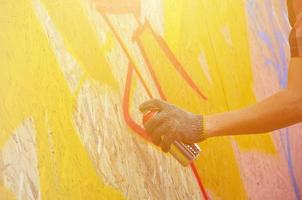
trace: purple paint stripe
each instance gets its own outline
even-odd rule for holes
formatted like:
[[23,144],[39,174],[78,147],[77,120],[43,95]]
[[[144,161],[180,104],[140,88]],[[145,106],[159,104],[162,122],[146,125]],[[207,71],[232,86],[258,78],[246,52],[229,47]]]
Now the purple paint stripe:
[[[301,200],[301,194],[299,190],[293,167],[292,156],[291,151],[291,147],[289,139],[289,132],[287,127],[285,130],[285,133],[280,132],[282,131],[279,131],[279,134],[283,149],[285,157],[287,158],[288,171],[291,179],[291,181],[294,191],[296,199],[297,200]],[[285,141],[282,137],[283,134],[285,135]]]
[[[262,24],[257,26],[257,33],[259,37],[263,43],[271,53],[272,56],[264,57],[265,65],[275,67],[278,77],[280,86],[284,89],[287,85],[287,78],[288,74],[287,66],[286,49],[288,42],[284,34],[283,35],[283,30],[279,23],[276,23],[276,20],[274,14],[272,3],[270,0],[265,0],[265,7],[267,11],[270,20],[269,29],[273,31],[273,36],[269,35],[265,30],[265,28]],[[256,6],[250,2],[248,5],[248,12],[251,19],[256,19],[256,12],[251,8]],[[274,47],[275,42],[277,45],[277,47]],[[254,23],[259,23],[258,21]]]

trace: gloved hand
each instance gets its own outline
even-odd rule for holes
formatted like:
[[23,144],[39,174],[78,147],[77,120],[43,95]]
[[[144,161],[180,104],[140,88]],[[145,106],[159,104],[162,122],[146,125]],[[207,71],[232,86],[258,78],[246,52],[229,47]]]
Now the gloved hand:
[[181,109],[175,106],[161,100],[153,99],[141,104],[139,108],[142,113],[146,113],[151,110],[156,110],[159,112],[144,124],[144,127],[147,133],[150,134],[153,143],[161,147],[164,152],[168,152],[170,149],[170,145],[176,140],[184,142],[182,143],[190,144],[199,142],[205,139],[203,135],[203,116],[194,114]]

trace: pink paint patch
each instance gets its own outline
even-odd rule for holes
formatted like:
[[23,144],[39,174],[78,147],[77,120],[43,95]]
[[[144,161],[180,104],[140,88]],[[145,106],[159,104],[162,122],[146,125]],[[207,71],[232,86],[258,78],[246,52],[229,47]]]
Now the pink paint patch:
[[[234,147],[235,153],[241,172],[246,191],[248,195],[249,199],[257,200],[270,199],[278,200],[291,199],[295,198],[289,176],[286,161],[284,157],[278,155],[284,155],[282,154],[277,154],[277,156],[268,155],[263,153],[257,152],[240,153],[235,141],[233,145]],[[278,146],[282,144],[276,144]]]
[[302,142],[301,138],[302,128],[302,124],[301,124],[289,128],[289,135],[291,151],[292,161],[294,173],[298,187],[300,192],[302,191],[302,148]]

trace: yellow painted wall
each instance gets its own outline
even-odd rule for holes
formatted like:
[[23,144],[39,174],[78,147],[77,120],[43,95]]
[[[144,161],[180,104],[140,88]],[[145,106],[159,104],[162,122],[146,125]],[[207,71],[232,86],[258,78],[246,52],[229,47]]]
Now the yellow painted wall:
[[[255,53],[262,44],[265,49],[265,41],[261,41],[261,33],[265,32],[277,47],[281,40],[275,40],[274,28],[252,19],[254,15],[269,19],[269,13],[252,9],[255,5],[265,10],[267,3],[238,0],[228,1],[147,0],[143,1],[119,0],[112,1],[98,0],[94,2],[87,0],[33,0],[5,1],[0,4],[0,109],[1,184],[0,196],[4,199],[203,199],[208,197],[214,199],[262,199],[268,197],[296,197],[301,189],[302,174],[298,172],[299,161],[288,164],[289,158],[298,160],[297,148],[292,149],[292,155],[284,153],[290,143],[285,144],[282,135],[272,134],[215,138],[201,143],[202,153],[195,164],[206,194],[202,192],[191,169],[182,167],[172,157],[161,152],[142,137],[141,116],[137,108],[140,103],[152,97],[165,99],[192,112],[208,114],[242,108],[263,98],[266,89],[272,92],[279,88],[278,68],[268,68],[263,60],[275,53],[273,49],[268,49],[262,54]],[[271,0],[269,6],[282,16],[287,13],[285,4]],[[289,28],[286,20],[275,16],[275,22],[283,25],[277,30],[285,37]],[[281,54],[270,59],[280,63]],[[296,127],[293,131],[292,142],[300,128]],[[269,82],[265,85],[261,84],[264,78]],[[283,180],[277,183],[275,175]],[[284,51],[284,57],[289,55]]]

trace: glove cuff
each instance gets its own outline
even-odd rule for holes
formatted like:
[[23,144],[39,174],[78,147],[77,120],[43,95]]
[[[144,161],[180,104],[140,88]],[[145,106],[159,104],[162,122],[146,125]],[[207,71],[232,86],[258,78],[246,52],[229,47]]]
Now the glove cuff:
[[196,115],[192,121],[192,130],[195,134],[199,136],[200,140],[204,140],[205,139],[204,132],[204,117],[201,115]]

